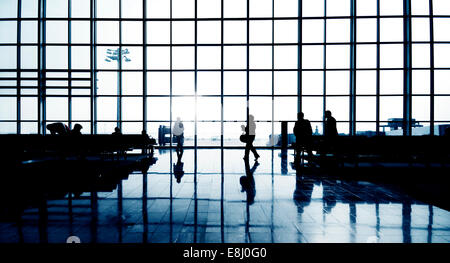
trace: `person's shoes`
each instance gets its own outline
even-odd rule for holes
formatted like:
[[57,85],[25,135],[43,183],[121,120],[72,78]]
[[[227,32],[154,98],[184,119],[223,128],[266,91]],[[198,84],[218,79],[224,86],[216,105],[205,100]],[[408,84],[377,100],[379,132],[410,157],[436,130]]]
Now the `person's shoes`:
[[259,155],[255,157],[255,162],[257,162],[260,157]]

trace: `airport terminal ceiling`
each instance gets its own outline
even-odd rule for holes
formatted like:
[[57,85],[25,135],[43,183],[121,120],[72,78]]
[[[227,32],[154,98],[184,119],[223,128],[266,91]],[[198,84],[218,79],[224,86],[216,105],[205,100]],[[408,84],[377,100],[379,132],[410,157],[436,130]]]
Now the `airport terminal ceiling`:
[[[288,121],[288,130],[292,131],[297,112],[303,111],[312,124],[314,133],[321,134],[324,110],[331,110],[337,121],[339,134],[440,135],[439,127],[450,123],[450,1],[445,0],[1,0],[0,8],[0,133],[27,134],[44,133],[46,123],[62,122],[70,126],[80,122],[85,134],[111,134],[117,125],[126,134],[138,134],[144,129],[157,138],[160,125],[168,126],[180,116],[185,125],[186,145],[211,146],[239,146],[240,125],[246,122],[248,113],[253,114],[257,123],[255,146],[267,146],[270,134],[280,134],[281,121]],[[405,124],[395,128],[395,121]]]

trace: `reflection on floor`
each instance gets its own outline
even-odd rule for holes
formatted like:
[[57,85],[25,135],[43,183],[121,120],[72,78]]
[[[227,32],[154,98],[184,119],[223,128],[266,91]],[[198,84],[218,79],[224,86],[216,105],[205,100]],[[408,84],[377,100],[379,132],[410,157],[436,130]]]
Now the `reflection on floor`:
[[[260,164],[254,167],[252,159],[247,170],[242,159],[243,150],[200,149],[196,151],[186,150],[181,164],[176,162],[176,154],[169,151],[156,151],[158,161],[144,174],[137,173],[120,182],[113,192],[97,192],[92,199],[90,193],[83,193],[80,197],[71,199],[71,207],[67,198],[46,201],[46,209],[44,213],[37,208],[26,209],[18,221],[0,220],[0,242],[39,242],[64,243],[69,236],[77,235],[83,243],[95,242],[120,243],[165,242],[358,242],[450,242],[450,212],[428,204],[423,203],[383,186],[365,182],[340,181],[336,179],[296,174],[287,163],[294,161],[289,154],[287,162],[279,157],[280,150],[260,150]],[[246,199],[254,199],[251,203]]]

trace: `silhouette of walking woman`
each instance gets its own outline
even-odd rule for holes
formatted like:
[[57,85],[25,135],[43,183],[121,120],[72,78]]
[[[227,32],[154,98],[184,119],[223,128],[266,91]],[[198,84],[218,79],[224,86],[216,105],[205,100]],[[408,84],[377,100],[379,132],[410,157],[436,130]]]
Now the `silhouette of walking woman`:
[[184,128],[183,124],[180,119],[180,117],[177,117],[177,119],[173,127],[173,132],[172,130],[173,135],[174,143],[177,143],[176,150],[177,156],[180,161],[181,159],[183,154],[184,132]]
[[249,157],[249,152],[251,151],[255,157],[255,161],[257,161],[259,157],[260,157],[255,148],[253,145],[253,142],[255,138],[255,134],[256,126],[253,115],[249,115],[248,120],[248,125],[245,129],[246,135],[246,143],[244,159],[248,159]]

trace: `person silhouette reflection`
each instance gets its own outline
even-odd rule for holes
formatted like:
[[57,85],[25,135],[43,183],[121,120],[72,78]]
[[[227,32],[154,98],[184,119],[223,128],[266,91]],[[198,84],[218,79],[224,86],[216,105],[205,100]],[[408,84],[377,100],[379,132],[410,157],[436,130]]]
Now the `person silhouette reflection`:
[[181,158],[178,158],[177,162],[173,164],[174,174],[174,175],[178,184],[179,183],[181,182],[181,179],[184,175],[184,169],[183,171],[184,164],[185,163],[181,162]]
[[302,176],[302,172],[299,168],[296,171],[296,187],[293,196],[294,201],[297,206],[298,213],[303,213],[305,207],[309,205],[311,201],[311,198],[314,186],[314,181],[313,179]]
[[255,158],[256,162],[260,157],[255,148],[253,145],[253,141],[255,140],[255,134],[256,126],[253,115],[249,115],[248,118],[248,124],[246,128],[245,126],[245,134],[246,132],[245,141],[246,142],[244,160],[248,160],[250,151],[252,152]]
[[179,116],[177,119],[173,127],[173,132],[172,130],[173,135],[174,143],[177,143],[176,150],[177,155],[178,159],[181,159],[184,151],[183,149],[184,139],[184,126]]
[[253,175],[256,169],[259,165],[259,161],[258,163],[256,160],[251,169],[248,159],[244,159],[246,175],[240,177],[241,191],[242,192],[246,191],[247,203],[250,205],[254,203],[254,199],[256,194],[255,182],[254,177]]

